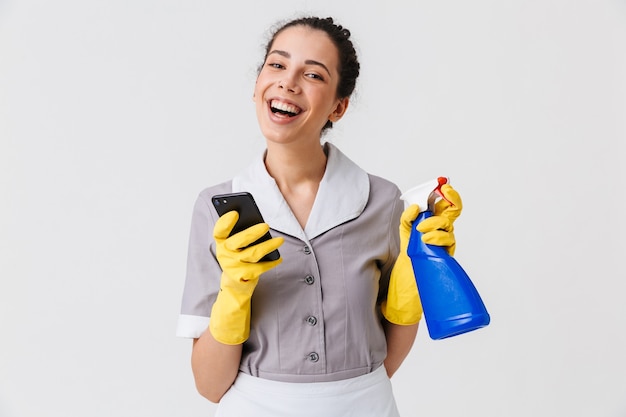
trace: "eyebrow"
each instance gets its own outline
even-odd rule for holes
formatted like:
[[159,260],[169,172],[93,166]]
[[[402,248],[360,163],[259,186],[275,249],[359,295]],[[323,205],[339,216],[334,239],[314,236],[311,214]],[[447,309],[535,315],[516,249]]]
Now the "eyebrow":
[[[327,67],[327,66],[320,62],[315,60],[312,60],[308,59],[310,60],[305,60],[305,64],[310,65],[314,65],[322,67],[328,74],[330,76],[332,75]],[[285,51],[281,50],[271,50],[273,51],[269,52],[268,56],[272,54],[277,54],[286,58],[291,58],[291,54]]]

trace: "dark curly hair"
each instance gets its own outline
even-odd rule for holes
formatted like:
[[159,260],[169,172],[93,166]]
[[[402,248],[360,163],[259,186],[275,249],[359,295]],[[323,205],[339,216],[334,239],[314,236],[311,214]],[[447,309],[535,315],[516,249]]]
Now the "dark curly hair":
[[[355,48],[350,38],[351,33],[347,28],[335,23],[332,17],[321,18],[319,17],[302,17],[284,23],[274,30],[265,48],[265,54],[263,62],[265,62],[275,40],[279,34],[290,27],[303,26],[322,31],[328,35],[338,50],[339,62],[339,81],[336,94],[338,98],[349,98],[353,93],[360,70],[360,66]],[[324,129],[332,127],[332,122],[328,121],[324,127]]]

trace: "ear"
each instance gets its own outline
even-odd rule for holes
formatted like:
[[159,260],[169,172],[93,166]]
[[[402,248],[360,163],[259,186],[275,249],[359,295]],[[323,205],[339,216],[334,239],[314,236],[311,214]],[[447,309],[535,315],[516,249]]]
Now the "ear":
[[339,100],[335,108],[328,118],[330,121],[334,123],[340,120],[343,116],[347,110],[349,103],[349,98],[342,98],[344,99],[339,99]]

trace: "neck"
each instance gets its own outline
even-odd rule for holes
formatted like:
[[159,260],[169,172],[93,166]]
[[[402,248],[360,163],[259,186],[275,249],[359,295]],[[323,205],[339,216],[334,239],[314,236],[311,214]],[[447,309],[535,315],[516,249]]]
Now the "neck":
[[311,145],[303,146],[268,143],[267,152],[265,159],[265,164],[269,174],[273,177],[282,191],[284,186],[288,189],[311,183],[318,185],[324,175],[327,157],[320,142]]
[[327,158],[320,143],[316,141],[314,145],[307,146],[291,144],[282,144],[268,143],[268,148],[265,160],[265,164],[269,174],[273,177],[284,198],[301,226],[304,230],[313,206],[321,180],[325,172]]

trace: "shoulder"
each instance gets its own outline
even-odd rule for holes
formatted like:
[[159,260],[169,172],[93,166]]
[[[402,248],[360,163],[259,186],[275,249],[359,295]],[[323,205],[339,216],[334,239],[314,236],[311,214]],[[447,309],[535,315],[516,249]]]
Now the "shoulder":
[[370,185],[370,198],[380,198],[399,199],[401,194],[400,190],[396,184],[386,179],[372,174],[368,174]]
[[217,216],[211,202],[213,196],[230,192],[232,188],[230,180],[225,182],[205,188],[199,192],[194,204],[192,220],[192,224],[203,224],[206,222],[214,222],[217,220]]
[[370,192],[367,207],[370,212],[374,212],[379,219],[387,224],[393,230],[397,230],[396,226],[399,222],[400,217],[405,203],[401,199],[401,192],[398,186],[394,183],[384,178],[372,174],[368,174],[370,182]]
[[198,200],[202,200],[208,204],[211,200],[214,195],[229,193],[232,191],[232,179],[224,182],[204,188],[198,195]]

